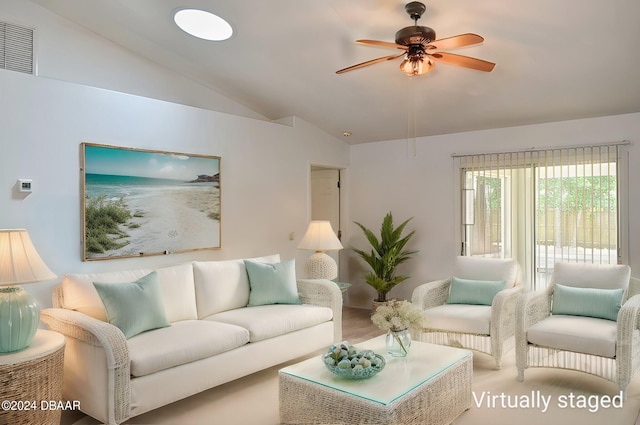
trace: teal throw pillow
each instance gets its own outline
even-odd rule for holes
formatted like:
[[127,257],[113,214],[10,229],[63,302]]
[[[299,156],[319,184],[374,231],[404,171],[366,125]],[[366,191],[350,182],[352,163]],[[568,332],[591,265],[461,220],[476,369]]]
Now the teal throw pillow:
[[165,313],[158,277],[155,271],[133,282],[121,283],[104,283],[94,282],[93,284],[102,300],[106,310],[108,322],[119,328],[124,334],[127,339],[149,330],[170,326]]
[[574,287],[555,283],[552,301],[552,314],[561,315],[567,315],[591,317],[617,321],[617,316],[622,304],[625,289],[606,289]]
[[446,302],[448,304],[461,304],[484,305],[491,305],[496,294],[505,288],[506,280],[496,281],[488,281],[465,279],[452,277],[451,282],[449,296]]
[[263,263],[250,260],[244,260],[250,286],[250,290],[248,306],[255,306],[271,304],[301,304],[297,289],[295,270],[295,260],[293,259],[277,263]]

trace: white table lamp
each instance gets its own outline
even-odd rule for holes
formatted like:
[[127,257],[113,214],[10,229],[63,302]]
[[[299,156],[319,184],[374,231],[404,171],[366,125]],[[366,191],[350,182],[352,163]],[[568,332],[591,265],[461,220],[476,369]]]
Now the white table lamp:
[[323,251],[343,249],[343,247],[332,228],[330,222],[325,220],[311,221],[305,235],[299,245],[298,249],[312,250],[316,251],[307,260],[305,264],[305,271],[307,278],[332,280],[336,278],[338,274],[337,264],[334,259],[328,255]]
[[28,347],[31,343],[39,324],[39,317],[40,309],[34,297],[17,285],[53,279],[57,276],[48,268],[40,257],[32,243],[27,231],[23,229],[0,229],[0,353],[14,352]]

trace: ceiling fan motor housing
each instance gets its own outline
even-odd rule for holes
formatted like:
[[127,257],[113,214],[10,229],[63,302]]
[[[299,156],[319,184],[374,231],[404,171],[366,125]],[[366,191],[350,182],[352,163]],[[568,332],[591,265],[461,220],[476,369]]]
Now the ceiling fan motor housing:
[[396,44],[407,46],[419,44],[427,44],[435,40],[436,40],[436,34],[433,28],[421,26],[408,26],[396,32],[395,39]]

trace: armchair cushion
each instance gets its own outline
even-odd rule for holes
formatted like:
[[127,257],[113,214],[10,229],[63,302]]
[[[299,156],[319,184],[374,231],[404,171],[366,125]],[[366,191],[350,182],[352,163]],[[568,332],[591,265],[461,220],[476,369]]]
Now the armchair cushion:
[[616,321],[618,313],[621,307],[625,289],[608,289],[586,288],[567,286],[560,284],[555,284],[552,302],[552,314],[557,315],[565,315],[584,316],[604,319]]
[[458,256],[455,258],[452,276],[465,279],[474,279],[488,281],[493,281],[506,280],[506,288],[513,287],[516,283],[518,272],[518,265],[516,261],[512,259],[504,259],[469,256]]
[[561,315],[555,315],[547,318],[529,327],[526,332],[528,342],[536,345],[574,352],[590,354],[603,357],[614,358],[616,354],[616,341],[617,323],[609,320],[588,317]]
[[577,286],[587,288],[614,289],[623,288],[627,288],[629,283],[631,271],[629,265],[592,264],[561,262],[557,262],[554,266],[552,277],[550,283],[559,283],[568,286]]
[[505,288],[506,280],[491,281],[464,279],[452,277],[449,295],[446,304],[461,304],[484,305],[491,305],[496,294]]
[[455,304],[445,304],[425,311],[429,319],[428,328],[436,330],[482,335],[490,335],[491,306],[481,305]]

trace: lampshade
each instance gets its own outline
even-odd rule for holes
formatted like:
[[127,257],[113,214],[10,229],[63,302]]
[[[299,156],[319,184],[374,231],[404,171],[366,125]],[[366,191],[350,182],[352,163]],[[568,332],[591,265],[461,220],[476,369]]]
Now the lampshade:
[[309,257],[305,264],[305,272],[308,278],[317,279],[327,279],[332,280],[337,277],[337,265],[334,259],[324,253],[324,251],[342,249],[343,247],[333,230],[329,221],[321,220],[323,221],[311,221],[305,235],[297,248],[317,251]]
[[325,220],[321,220],[317,221],[311,221],[305,234],[302,240],[298,246],[298,249],[302,249],[319,251],[336,250],[342,249],[343,247],[332,228],[330,222]]
[[55,278],[56,276],[45,264],[39,255],[31,241],[30,237],[27,231],[23,229],[0,229],[0,286],[14,285],[42,281]]
[[0,229],[0,353],[14,352],[28,347],[31,343],[39,324],[39,308],[35,299],[28,293],[16,285],[52,279],[57,276],[48,268],[40,257],[32,243],[27,231],[23,229]]
[[403,60],[400,65],[400,70],[404,73],[408,75],[423,75],[429,72],[433,69],[434,65],[430,58],[426,57],[415,57],[411,56]]

